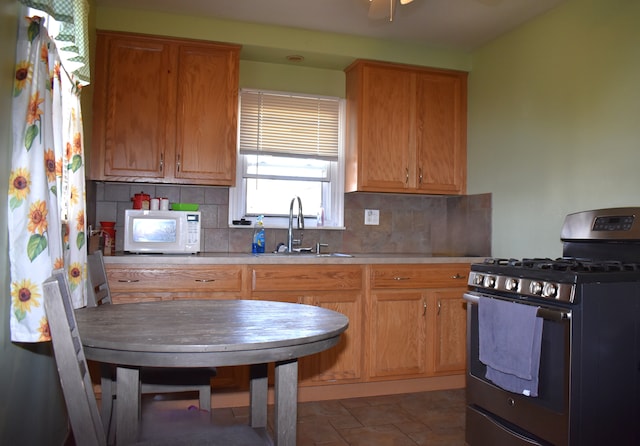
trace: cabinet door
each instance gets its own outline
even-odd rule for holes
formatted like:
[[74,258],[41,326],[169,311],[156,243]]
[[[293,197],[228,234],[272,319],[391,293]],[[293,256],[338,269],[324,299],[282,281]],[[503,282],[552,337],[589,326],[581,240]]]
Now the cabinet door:
[[213,183],[223,185],[233,185],[235,180],[237,103],[238,87],[238,50],[234,48],[219,47],[210,45],[181,45],[178,50],[178,63],[177,98],[175,178],[195,180],[191,183]]
[[357,130],[361,135],[358,164],[361,191],[401,191],[415,184],[415,160],[413,156],[412,139],[413,129],[412,118],[414,113],[412,93],[415,78],[411,73],[397,67],[385,66],[377,67],[365,66],[362,76],[362,98],[359,110],[361,121]]
[[96,104],[94,108],[94,121],[99,122],[97,130],[98,143],[103,149],[104,172],[99,172],[109,179],[116,177],[133,177],[160,178],[164,176],[163,161],[167,143],[166,139],[168,122],[168,114],[172,112],[174,102],[173,69],[171,51],[169,45],[158,41],[128,37],[124,38],[109,38],[104,44],[106,53],[98,52],[98,57],[103,59],[98,63],[107,65],[104,69],[105,78],[96,82],[104,86],[102,91],[96,91]]
[[438,374],[451,374],[451,372],[464,372],[466,367],[466,308],[462,297],[466,288],[435,290],[429,292],[429,300],[431,304],[433,318],[432,321],[434,346],[433,359],[433,373]]
[[342,313],[349,318],[349,327],[342,335],[338,344],[330,349],[301,359],[301,381],[314,383],[325,382],[329,383],[338,382],[356,381],[360,379],[362,374],[362,295],[358,292],[326,292],[324,293],[315,293],[306,299],[306,303]]
[[418,188],[426,192],[441,193],[464,193],[466,174],[466,73],[422,73],[417,76],[416,100],[416,141],[418,176]]
[[371,294],[371,310],[369,318],[368,337],[370,344],[367,349],[368,355],[369,377],[374,378],[413,376],[426,374],[426,341],[425,336],[427,305],[426,298],[421,291],[395,291],[376,291]]
[[251,267],[251,298],[280,301],[318,306],[340,312],[349,318],[349,325],[337,345],[328,350],[300,359],[299,375],[302,385],[339,382],[358,382],[362,375],[363,348],[362,344],[363,334],[363,297],[362,293],[363,279],[363,272],[361,265],[261,265]]

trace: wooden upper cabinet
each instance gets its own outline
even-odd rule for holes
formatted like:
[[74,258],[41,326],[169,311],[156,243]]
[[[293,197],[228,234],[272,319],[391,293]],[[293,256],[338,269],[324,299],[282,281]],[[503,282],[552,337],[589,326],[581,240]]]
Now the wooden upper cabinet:
[[184,45],[179,47],[178,64],[181,68],[178,73],[177,95],[176,146],[176,178],[196,180],[207,182],[214,180],[216,184],[232,185],[235,179],[238,93],[238,57],[237,52],[219,48],[199,45]]
[[[413,102],[411,95],[414,81],[410,73],[392,66],[383,66],[376,69],[362,68],[359,78],[349,76],[347,98],[349,102],[353,99],[352,92],[356,96],[355,103],[348,102],[349,118],[355,112],[355,127],[348,126],[349,137],[357,140],[349,140],[347,158],[357,171],[357,175],[364,190],[403,190],[408,187],[409,169],[415,167],[415,156],[410,150],[412,143],[412,117],[416,111],[407,106]],[[358,109],[353,111],[352,105]]]
[[90,178],[98,180],[162,182],[219,185],[234,185],[235,176],[239,58],[239,46],[234,45],[108,32],[98,32],[93,117],[93,135]]
[[395,192],[409,193],[464,194],[466,187],[466,85],[467,73],[361,60],[346,69],[347,108],[346,191]]
[[467,112],[466,73],[455,72],[437,73],[422,72],[417,75],[416,90],[416,156],[418,171],[418,179],[417,188],[429,193],[460,194],[464,193],[466,188],[466,118]]
[[100,124],[95,126],[97,133],[104,135],[104,140],[95,143],[102,144],[104,156],[104,175],[108,177],[115,176],[132,176],[154,178],[163,176],[162,167],[162,156],[166,150],[167,140],[166,131],[168,123],[167,110],[171,107],[173,98],[168,92],[171,84],[171,57],[169,45],[161,42],[131,41],[126,38],[116,38],[105,43],[99,46],[99,50],[107,50],[109,54],[97,53],[106,57],[96,74],[97,89],[103,73],[106,90],[95,95],[104,101],[104,106],[99,110],[94,109],[94,119],[100,119]]

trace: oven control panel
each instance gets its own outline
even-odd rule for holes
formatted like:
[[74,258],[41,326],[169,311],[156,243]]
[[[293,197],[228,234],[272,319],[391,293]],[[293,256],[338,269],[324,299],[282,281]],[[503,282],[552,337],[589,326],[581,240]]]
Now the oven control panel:
[[572,303],[574,299],[575,289],[575,284],[560,283],[529,278],[515,277],[499,274],[471,271],[469,278],[468,285],[474,287],[490,291],[504,292],[513,293],[525,296],[530,296],[563,302]]
[[613,208],[579,212],[567,215],[561,231],[561,239],[564,241],[572,241],[587,240],[592,241],[623,240],[627,241],[640,240],[640,225],[635,222],[636,216],[640,214],[640,208],[628,208]]

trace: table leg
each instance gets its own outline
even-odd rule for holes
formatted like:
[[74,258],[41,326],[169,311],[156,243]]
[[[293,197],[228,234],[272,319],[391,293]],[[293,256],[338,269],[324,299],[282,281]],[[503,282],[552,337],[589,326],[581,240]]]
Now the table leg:
[[116,442],[119,445],[124,445],[136,442],[138,438],[140,407],[140,392],[139,369],[123,367],[118,366],[116,373]]
[[277,362],[275,366],[275,418],[274,422],[275,438],[275,444],[278,446],[296,446],[297,400],[297,392],[298,364],[297,359],[287,361]]
[[268,388],[268,371],[267,364],[255,364],[251,366],[250,387],[250,426],[254,428],[267,428],[267,423]]

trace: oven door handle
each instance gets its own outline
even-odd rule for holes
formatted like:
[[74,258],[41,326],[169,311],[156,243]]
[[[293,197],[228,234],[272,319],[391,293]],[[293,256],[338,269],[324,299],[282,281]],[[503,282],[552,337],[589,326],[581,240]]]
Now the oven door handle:
[[[558,322],[569,320],[571,319],[571,312],[569,311],[556,310],[542,307],[538,307],[537,312],[537,316],[547,320]],[[494,298],[492,296],[467,292],[463,294],[463,299],[468,302],[472,304],[478,304],[480,297]]]

